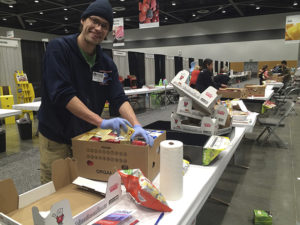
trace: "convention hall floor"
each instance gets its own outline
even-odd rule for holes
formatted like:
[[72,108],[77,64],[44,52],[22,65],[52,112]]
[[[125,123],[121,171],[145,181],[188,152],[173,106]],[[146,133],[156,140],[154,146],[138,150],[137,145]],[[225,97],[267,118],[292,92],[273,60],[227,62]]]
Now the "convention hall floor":
[[[299,118],[300,112],[300,106],[296,105],[296,112],[299,114],[292,113],[287,119],[284,127],[280,127],[277,132],[288,145],[288,149],[284,149],[277,147],[275,138],[271,138],[268,144],[264,146],[260,146],[254,141],[258,134],[262,130],[262,126],[256,125],[253,133],[247,134],[238,148],[236,158],[239,163],[251,167],[248,169],[240,168],[230,163],[223,174],[212,193],[213,197],[217,198],[230,203],[229,207],[210,198],[206,203],[198,215],[197,220],[197,224],[206,225],[247,225],[253,224],[253,209],[261,209],[270,210],[273,215],[273,225],[289,225],[300,224],[300,209],[299,205],[300,199],[300,162],[300,154],[299,150],[300,144],[300,122]],[[0,180],[11,177],[14,181],[20,194],[40,185],[39,178],[39,162],[38,137],[34,136],[32,140],[21,141],[18,132],[16,125],[9,125],[5,127],[7,138],[7,149],[6,153],[0,153]],[[169,105],[152,111],[151,109],[137,115],[143,126],[158,120],[169,120],[171,112],[176,111],[176,105]],[[36,131],[37,120],[34,120],[33,127],[33,131]]]

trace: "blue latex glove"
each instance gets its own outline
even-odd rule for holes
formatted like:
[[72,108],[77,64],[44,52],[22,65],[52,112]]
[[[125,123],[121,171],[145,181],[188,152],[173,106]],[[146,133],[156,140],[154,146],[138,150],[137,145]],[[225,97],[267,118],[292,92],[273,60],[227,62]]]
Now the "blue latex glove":
[[126,134],[128,130],[126,125],[132,127],[132,126],[129,121],[126,120],[121,118],[115,118],[111,119],[104,119],[101,124],[100,127],[102,129],[110,129],[117,133],[118,137],[120,134],[120,129],[124,129],[123,130]]
[[134,128],[135,132],[133,133],[131,137],[131,141],[135,139],[134,138],[137,136],[140,136],[144,138],[146,143],[150,145],[152,147],[154,142],[153,138],[147,133],[147,131],[142,128],[141,125],[135,125]]

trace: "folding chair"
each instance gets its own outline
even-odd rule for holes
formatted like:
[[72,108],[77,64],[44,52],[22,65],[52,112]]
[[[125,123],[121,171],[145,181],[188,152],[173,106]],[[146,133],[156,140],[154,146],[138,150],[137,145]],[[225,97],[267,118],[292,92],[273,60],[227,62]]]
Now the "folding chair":
[[[278,98],[275,102],[277,106],[276,110],[277,112],[280,111],[283,113],[286,111],[285,107],[283,107],[287,101],[288,100],[295,102],[296,102],[298,95],[299,97],[300,92],[300,88],[296,88],[292,87],[294,88],[290,88],[287,93],[282,97],[284,98]],[[297,113],[293,108],[293,113],[294,111],[297,116]]]
[[[294,103],[291,101],[287,100],[284,106],[284,107],[286,110],[284,114],[278,117],[274,116],[266,118],[259,118],[258,121],[260,124],[265,126],[265,127],[261,133],[259,135],[256,140],[259,144],[264,145],[268,140],[272,134],[274,135],[283,148],[287,148],[287,146],[275,132],[275,131],[283,122],[290,113],[292,110],[294,106]],[[259,140],[266,131],[268,132],[262,142],[260,143]]]

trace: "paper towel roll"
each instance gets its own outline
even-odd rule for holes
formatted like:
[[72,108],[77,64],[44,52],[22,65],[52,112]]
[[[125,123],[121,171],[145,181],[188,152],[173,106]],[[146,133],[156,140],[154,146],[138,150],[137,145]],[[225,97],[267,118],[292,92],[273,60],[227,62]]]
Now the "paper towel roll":
[[181,198],[183,190],[183,169],[182,165],[183,159],[183,143],[179,141],[175,140],[166,140],[160,143],[160,190],[164,196],[168,200],[177,200]]

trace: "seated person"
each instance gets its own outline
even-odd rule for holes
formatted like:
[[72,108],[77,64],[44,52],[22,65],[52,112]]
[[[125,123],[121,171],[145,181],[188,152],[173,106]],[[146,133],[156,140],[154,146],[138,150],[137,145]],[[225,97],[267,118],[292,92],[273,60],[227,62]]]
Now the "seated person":
[[194,69],[191,74],[191,77],[189,85],[190,86],[193,88],[197,87],[196,86],[196,83],[198,76],[199,75],[201,70],[200,66],[196,65]]
[[221,85],[215,82],[214,83],[212,71],[213,71],[213,61],[210,59],[205,59],[203,63],[203,69],[200,73],[197,79],[196,84],[196,89],[201,93],[205,90],[210,86],[211,86],[217,89],[220,87],[227,87],[226,85],[222,84]]

